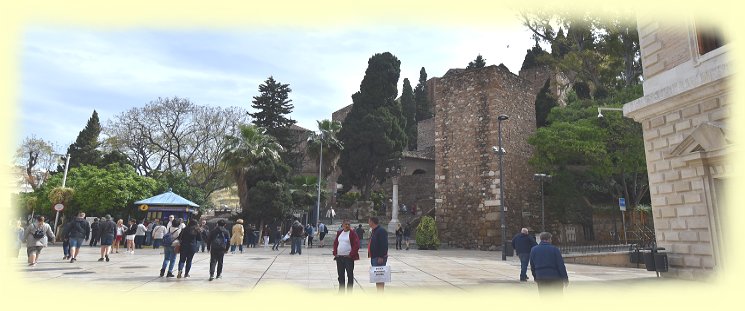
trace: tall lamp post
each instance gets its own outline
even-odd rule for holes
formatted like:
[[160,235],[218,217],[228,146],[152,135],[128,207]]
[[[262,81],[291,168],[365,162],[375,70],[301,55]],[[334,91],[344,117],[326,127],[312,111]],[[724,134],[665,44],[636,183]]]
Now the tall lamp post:
[[534,180],[542,182],[541,183],[541,212],[542,228],[542,232],[546,232],[545,225],[545,220],[544,207],[545,207],[544,203],[545,199],[544,192],[544,183],[551,180],[551,175],[543,174],[544,173],[540,173],[538,174],[534,174]]
[[508,120],[508,116],[504,114],[498,115],[498,148],[499,162],[500,194],[500,220],[501,224],[502,256],[502,260],[506,262],[506,253],[507,249],[506,234],[507,236],[506,229],[505,213],[504,202],[504,188],[503,165],[503,157],[505,152],[502,146],[502,134],[501,127],[502,121]]
[[320,142],[319,165],[318,182],[317,189],[317,203],[315,216],[316,216],[316,227],[317,229],[319,223],[320,209],[320,202],[322,173],[323,145],[323,136],[324,138],[323,130],[321,130],[320,133]]
[[[66,162],[65,167],[62,184],[62,188],[65,188],[67,175],[69,166],[70,155],[66,153],[65,158],[66,156]],[[59,210],[57,210],[56,213],[54,225],[55,230],[55,234],[57,234],[57,225],[59,217]],[[62,154],[57,154],[58,155],[62,156],[60,155]]]

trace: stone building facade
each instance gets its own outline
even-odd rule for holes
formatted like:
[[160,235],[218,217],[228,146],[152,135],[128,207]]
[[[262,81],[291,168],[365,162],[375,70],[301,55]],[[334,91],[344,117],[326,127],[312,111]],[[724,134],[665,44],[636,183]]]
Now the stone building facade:
[[536,131],[534,102],[538,91],[530,82],[512,73],[503,66],[490,66],[471,70],[454,69],[449,71],[442,77],[430,79],[428,84],[433,92],[432,100],[435,117],[435,211],[442,242],[455,246],[474,249],[496,249],[501,243],[499,184],[499,157],[491,148],[497,145],[498,133],[497,115],[507,114],[510,118],[502,123],[503,148],[507,151],[504,157],[504,183],[507,231],[509,240],[521,226],[540,226],[535,217],[523,217],[523,213],[535,215],[540,212],[538,185],[532,178],[533,173],[528,161],[533,152],[526,139]]
[[731,65],[727,45],[722,45],[721,39],[692,20],[675,24],[664,24],[649,16],[639,18],[638,23],[644,78],[644,96],[624,105],[623,114],[641,123],[643,128],[654,225],[658,245],[667,249],[670,268],[664,275],[685,278],[699,278],[711,275],[723,264],[723,233],[722,220],[726,219],[723,200],[723,188],[731,173],[731,168],[726,159],[731,151],[726,124],[730,113]]

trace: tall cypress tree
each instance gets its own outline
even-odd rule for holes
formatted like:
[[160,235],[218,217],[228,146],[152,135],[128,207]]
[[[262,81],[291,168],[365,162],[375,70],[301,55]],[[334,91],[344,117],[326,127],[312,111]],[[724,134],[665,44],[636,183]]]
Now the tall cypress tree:
[[420,121],[432,118],[433,115],[431,106],[428,97],[427,85],[426,84],[427,78],[427,74],[424,67],[421,67],[419,81],[414,91],[416,107],[416,121]]
[[408,150],[416,150],[417,146],[417,132],[416,109],[416,105],[414,93],[408,78],[403,79],[402,94],[400,100],[403,112],[404,118],[406,122],[405,130],[408,138]]
[[251,106],[257,111],[249,114],[253,119],[252,124],[266,129],[266,133],[276,138],[278,143],[285,149],[282,153],[283,160],[295,168],[299,165],[299,156],[294,150],[297,144],[297,138],[289,128],[297,122],[288,117],[294,108],[288,95],[292,91],[288,84],[282,84],[270,76],[263,84],[259,85],[259,96],[254,96]]
[[395,100],[397,96],[397,85],[400,73],[400,61],[389,52],[375,54],[368,60],[368,67],[360,86],[360,91],[352,95],[353,104],[351,110],[344,121],[339,136],[345,147],[340,156],[339,163],[342,173],[339,180],[348,189],[355,186],[361,190],[363,199],[369,199],[373,185],[377,184],[385,178],[385,168],[392,164],[407,144],[406,134],[404,130],[405,124],[400,104]]
[[537,95],[535,102],[536,118],[536,125],[538,128],[543,127],[548,125],[547,118],[552,108],[558,106],[556,99],[552,95],[550,91],[550,79],[547,79],[544,85],[541,89]]
[[[75,142],[69,146],[67,152],[70,156],[70,168],[77,167],[84,165],[98,165],[101,159],[101,152],[97,149],[100,144],[98,139],[101,131],[101,126],[97,112],[94,110],[86,125],[83,130],[79,132]],[[64,164],[57,169],[64,170]]]

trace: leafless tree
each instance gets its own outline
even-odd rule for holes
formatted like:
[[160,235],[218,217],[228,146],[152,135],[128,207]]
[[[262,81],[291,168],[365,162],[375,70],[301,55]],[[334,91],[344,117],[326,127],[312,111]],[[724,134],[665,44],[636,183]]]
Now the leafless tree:
[[52,170],[56,167],[58,158],[54,154],[54,148],[52,143],[36,137],[32,135],[31,137],[27,137],[18,148],[16,152],[16,162],[22,165],[25,171],[25,182],[34,190],[38,189],[48,178]]

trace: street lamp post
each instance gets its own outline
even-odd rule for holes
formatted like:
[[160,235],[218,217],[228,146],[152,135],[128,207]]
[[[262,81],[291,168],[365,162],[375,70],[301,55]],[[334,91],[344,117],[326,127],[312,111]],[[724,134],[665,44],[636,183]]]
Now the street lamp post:
[[542,232],[545,232],[545,220],[544,207],[545,207],[544,203],[545,199],[544,194],[544,183],[551,180],[551,175],[541,173],[539,174],[534,174],[534,180],[537,180],[541,182],[541,210],[542,228]]
[[[69,166],[70,157],[69,153],[65,155],[66,159],[65,169],[64,171],[62,184],[62,188],[65,188],[67,175]],[[56,213],[54,225],[55,230],[55,234],[58,234],[57,225],[59,217],[59,209]]]
[[317,229],[319,223],[320,207],[321,184],[322,174],[322,163],[323,153],[322,155],[323,147],[323,132],[321,129],[320,140],[320,144],[319,163],[319,167],[317,196],[316,218],[316,227]]
[[506,115],[503,114],[498,116],[498,148],[499,162],[500,194],[500,220],[501,224],[502,256],[502,260],[506,261],[507,242],[506,241],[506,223],[505,219],[504,196],[504,187],[503,166],[503,162],[504,150],[502,146],[502,139],[501,122],[510,118]]

